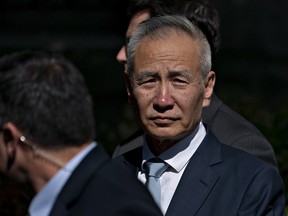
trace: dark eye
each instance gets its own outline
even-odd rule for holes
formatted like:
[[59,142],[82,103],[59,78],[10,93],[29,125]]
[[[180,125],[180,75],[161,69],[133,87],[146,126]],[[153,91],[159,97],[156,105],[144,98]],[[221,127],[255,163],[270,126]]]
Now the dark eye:
[[146,79],[142,81],[141,85],[143,85],[145,87],[153,87],[157,81],[156,79],[152,78],[150,79]]
[[156,81],[157,80],[153,78],[149,78],[151,79],[143,80],[143,83],[155,83]]
[[178,79],[180,78],[176,79],[175,78],[175,82],[184,83],[188,82],[187,81],[183,79]]
[[174,85],[184,85],[188,84],[188,81],[186,79],[182,78],[174,78],[172,81]]
[[144,87],[142,88],[147,88],[149,89],[154,87],[157,81],[157,79],[153,78],[146,78],[148,79],[144,79],[139,82],[138,81],[138,85]]
[[155,77],[153,76],[142,76],[140,77],[135,79],[139,86],[140,85],[150,83],[155,83],[157,81]]

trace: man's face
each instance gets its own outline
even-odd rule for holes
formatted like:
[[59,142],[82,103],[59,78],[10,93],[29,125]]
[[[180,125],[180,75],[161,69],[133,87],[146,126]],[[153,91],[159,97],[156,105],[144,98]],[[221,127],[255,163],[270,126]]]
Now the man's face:
[[130,21],[129,24],[126,34],[126,44],[123,45],[119,51],[116,57],[117,61],[120,63],[124,64],[124,70],[126,73],[127,69],[127,54],[126,49],[127,49],[126,45],[127,45],[132,35],[136,30],[137,26],[142,22],[150,18],[150,14],[148,10],[144,10],[135,14]]
[[175,34],[175,33],[164,39],[159,40],[146,37],[139,44],[135,52],[134,67],[130,89],[130,101],[135,104],[139,114],[140,122],[143,128],[147,133],[149,137],[157,141],[167,141],[175,143],[193,131],[200,121],[203,102],[203,98],[209,96],[208,94],[212,94],[213,88],[207,87],[201,76],[199,60],[199,48],[192,38],[185,34]]

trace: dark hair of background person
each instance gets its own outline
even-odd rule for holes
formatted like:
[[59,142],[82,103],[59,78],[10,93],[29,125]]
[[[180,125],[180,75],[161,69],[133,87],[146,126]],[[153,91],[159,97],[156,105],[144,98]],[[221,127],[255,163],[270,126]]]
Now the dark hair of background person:
[[206,0],[193,0],[195,1],[187,0],[169,0],[165,1],[161,0],[130,0],[128,7],[127,14],[130,18],[138,12],[140,11],[147,10],[151,13],[151,16],[160,16],[169,14],[170,15],[183,15],[192,22],[203,32],[207,39],[210,45],[212,56],[212,69],[214,64],[217,52],[219,51],[221,43],[220,28],[220,20],[218,12],[211,3]]
[[23,51],[11,55],[3,56],[0,61],[0,89],[1,93],[0,104],[0,126],[7,122],[12,122],[33,142],[44,147],[55,148],[73,145],[77,146],[95,138],[94,120],[94,116],[92,108],[92,100],[85,83],[84,77],[73,64],[67,61],[63,56],[46,52],[35,52]]

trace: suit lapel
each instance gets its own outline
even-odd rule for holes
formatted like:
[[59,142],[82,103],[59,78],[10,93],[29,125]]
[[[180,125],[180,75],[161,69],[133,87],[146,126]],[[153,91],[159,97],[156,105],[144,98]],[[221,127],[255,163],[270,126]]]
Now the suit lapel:
[[137,172],[141,166],[142,160],[142,156],[143,146],[140,146],[120,156],[124,158],[124,163],[126,167],[127,167],[131,170],[136,173],[136,177],[137,176]]
[[195,153],[191,158],[184,172],[176,190],[167,211],[166,215],[196,215],[198,211],[209,195],[210,192],[213,188],[220,176],[219,166],[215,165],[221,162],[221,145],[213,135],[208,131],[207,135]]
[[56,200],[50,215],[56,216],[57,215],[61,215],[61,216],[65,215],[75,202],[91,177],[95,172],[97,170],[105,163],[109,160],[109,157],[103,149],[98,143],[98,146],[91,150],[88,154],[80,163],[76,168],[66,183]]
[[[205,138],[197,150],[191,158],[184,172],[176,190],[166,213],[166,216],[185,215],[196,215],[198,211],[205,201],[211,191],[217,182],[220,176],[220,165],[222,161],[221,149],[221,145],[215,136],[208,130]],[[124,164],[131,170],[136,173],[141,166],[142,158],[142,153],[143,147],[139,147],[122,155],[124,158]]]

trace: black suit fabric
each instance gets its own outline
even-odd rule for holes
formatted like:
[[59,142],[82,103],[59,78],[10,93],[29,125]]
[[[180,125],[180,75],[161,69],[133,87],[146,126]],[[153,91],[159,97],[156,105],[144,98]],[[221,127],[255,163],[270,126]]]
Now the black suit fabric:
[[[249,154],[245,152],[220,143],[209,130],[207,135],[199,147],[191,158],[183,174],[171,201],[166,213],[167,216],[214,216],[225,215],[234,216],[239,215],[244,216],[257,216],[270,215],[285,216],[285,201],[283,183],[279,173],[276,168],[269,165]],[[140,166],[142,159],[142,147],[139,147],[113,159],[119,164],[121,164],[136,175],[136,171]]]
[[133,216],[131,215],[148,216],[153,215],[157,216],[162,215],[159,209],[154,202],[151,196],[144,186],[133,176],[122,167],[118,167],[110,161],[109,157],[103,149],[103,148],[98,145],[84,158],[74,171],[68,180],[57,198],[49,216],[112,216],[116,215],[123,216]]
[[[205,124],[207,124],[209,129],[210,129],[220,142],[233,147],[238,148],[247,152],[254,155],[264,161],[276,167],[277,167],[277,163],[274,151],[271,145],[258,129],[243,117],[238,114],[225,105],[214,93],[209,106],[203,109],[202,115],[202,119]],[[143,134],[142,130],[139,130],[129,138],[117,146],[113,154],[113,158],[128,151],[143,145]]]

